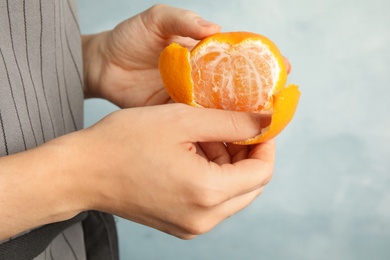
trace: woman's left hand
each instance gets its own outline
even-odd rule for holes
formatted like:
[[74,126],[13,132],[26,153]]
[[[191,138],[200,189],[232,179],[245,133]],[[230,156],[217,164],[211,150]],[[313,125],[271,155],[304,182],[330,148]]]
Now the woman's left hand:
[[191,49],[200,39],[219,32],[220,27],[213,23],[206,21],[193,12],[165,5],[155,5],[147,10],[122,22],[112,30],[93,35],[86,35],[82,37],[83,45],[84,76],[85,82],[85,97],[98,97],[106,99],[123,108],[167,103],[170,99],[163,86],[158,69],[158,61],[161,51],[173,41]]

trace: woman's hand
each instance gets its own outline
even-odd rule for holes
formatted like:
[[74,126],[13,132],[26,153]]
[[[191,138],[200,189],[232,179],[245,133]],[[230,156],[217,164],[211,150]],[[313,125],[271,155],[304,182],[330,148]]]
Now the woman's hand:
[[170,99],[163,86],[158,69],[158,61],[161,51],[173,41],[189,48],[193,47],[200,39],[219,32],[220,27],[213,23],[205,21],[193,12],[164,5],[155,5],[149,9],[121,23],[113,30],[94,35],[83,36],[83,49],[85,92],[85,97],[99,97],[104,98],[123,108],[167,103]]
[[88,208],[112,213],[122,217],[157,229],[181,238],[188,239],[206,232],[225,219],[246,207],[262,192],[263,188],[271,179],[273,170],[275,146],[273,141],[253,146],[241,146],[223,143],[222,141],[232,141],[245,139],[257,135],[260,130],[261,118],[254,114],[197,108],[179,104],[164,105],[120,110],[110,115],[95,125],[77,134],[72,147],[73,154],[80,162],[74,170],[78,180],[78,191]]
[[[163,105],[119,110],[109,115],[91,127],[77,132],[60,137],[36,148],[20,153],[0,158],[0,189],[1,193],[0,222],[5,223],[0,233],[0,240],[38,226],[68,219],[85,210],[98,210],[111,213],[151,227],[184,239],[189,239],[206,232],[228,217],[243,209],[257,197],[272,177],[274,161],[275,146],[273,141],[251,146],[241,146],[223,143],[250,138],[258,134],[262,125],[261,118],[256,114],[190,107],[182,104],[169,104]],[[25,211],[27,204],[30,210]]]
[[[169,103],[170,99],[163,86],[158,69],[158,61],[161,51],[172,42],[176,42],[190,49],[201,39],[219,32],[220,26],[204,20],[196,14],[190,11],[159,4],[121,23],[112,30],[94,35],[86,35],[82,37],[83,43],[83,53],[85,88],[85,97],[98,97],[106,99],[123,108]],[[291,67],[287,59],[285,59],[287,71],[290,72]]]

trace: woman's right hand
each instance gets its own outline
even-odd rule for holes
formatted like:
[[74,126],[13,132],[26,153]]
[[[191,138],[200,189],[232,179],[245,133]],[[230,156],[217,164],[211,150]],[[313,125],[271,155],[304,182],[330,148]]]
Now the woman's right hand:
[[206,232],[228,217],[243,209],[257,197],[272,177],[274,161],[275,146],[273,141],[251,146],[241,146],[224,143],[253,137],[259,133],[261,123],[259,117],[253,114],[191,107],[183,104],[168,104],[158,106],[127,109],[116,111],[89,128],[55,139],[32,150],[0,158],[0,223],[4,223],[0,235],[0,239],[7,238],[29,229],[42,225],[68,219],[85,210],[98,210],[110,213],[154,228],[184,239],[189,239]]
[[78,137],[82,139],[75,143],[78,152],[83,151],[80,155],[82,167],[73,169],[86,186],[87,196],[90,207],[115,214],[127,219],[149,226],[181,238],[188,239],[206,232],[223,220],[245,207],[259,195],[272,177],[275,146],[273,141],[253,146],[241,146],[222,143],[245,139],[257,135],[259,131],[260,119],[253,114],[196,108],[180,104],[172,104],[159,106],[122,110],[114,113],[92,127],[81,132]]

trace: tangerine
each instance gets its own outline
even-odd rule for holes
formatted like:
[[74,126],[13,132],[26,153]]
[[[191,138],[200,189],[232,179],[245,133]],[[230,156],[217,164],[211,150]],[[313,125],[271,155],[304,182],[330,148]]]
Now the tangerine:
[[271,123],[262,129],[260,134],[252,138],[234,143],[241,144],[248,144],[259,143],[274,138],[284,129],[294,116],[299,101],[300,93],[297,85],[291,84],[285,87],[287,79],[287,72],[283,57],[275,44],[265,36],[248,32],[230,32],[215,34],[200,41],[191,51],[176,43],[172,43],[164,49],[160,56],[159,63],[160,74],[166,90],[174,101],[200,107],[267,114],[271,116]]

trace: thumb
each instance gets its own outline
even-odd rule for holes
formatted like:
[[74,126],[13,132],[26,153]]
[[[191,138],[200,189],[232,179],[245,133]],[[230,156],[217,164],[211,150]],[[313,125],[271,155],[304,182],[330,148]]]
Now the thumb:
[[154,6],[145,12],[145,16],[150,16],[148,20],[152,22],[158,29],[161,35],[167,37],[172,36],[176,36],[189,37],[198,40],[202,39],[208,36],[216,33],[220,31],[220,26],[214,23],[207,21],[200,17],[195,13],[191,11],[170,6],[166,5],[159,4]]
[[254,113],[229,111],[215,109],[203,108],[188,107],[189,111],[185,111],[189,122],[186,122],[184,131],[191,142],[230,142],[243,140],[254,137],[260,133],[261,129],[269,125],[271,117]]

